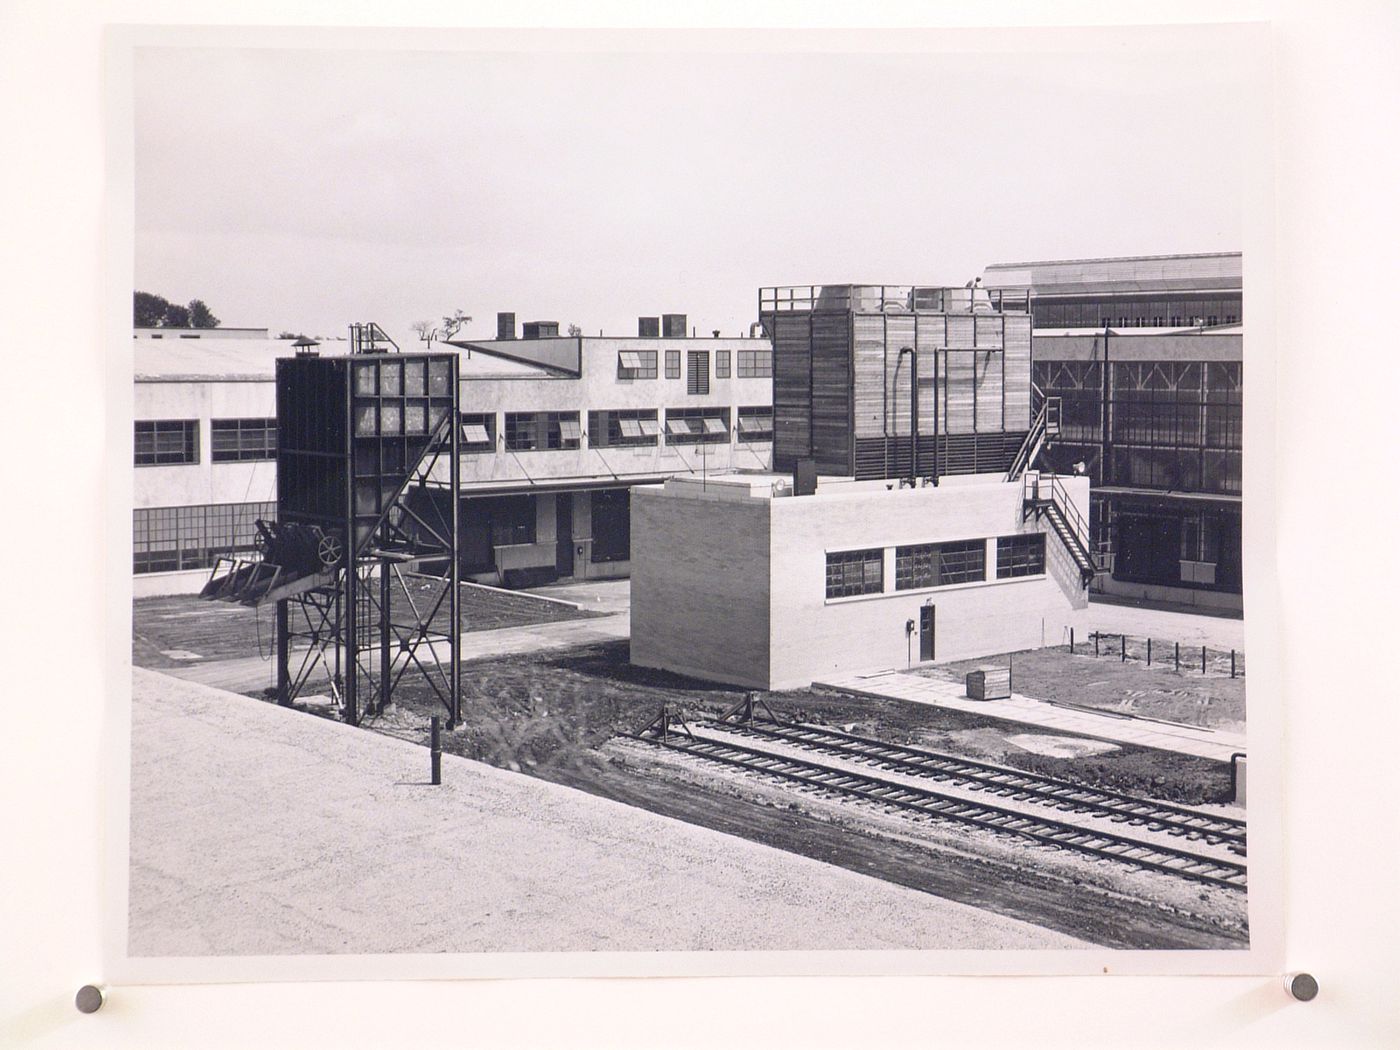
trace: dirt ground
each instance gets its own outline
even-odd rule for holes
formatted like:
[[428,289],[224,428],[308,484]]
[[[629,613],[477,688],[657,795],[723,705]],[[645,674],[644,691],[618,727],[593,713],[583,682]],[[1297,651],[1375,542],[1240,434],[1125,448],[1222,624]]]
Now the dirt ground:
[[968,671],[987,666],[1013,666],[1013,692],[1034,698],[1237,732],[1245,729],[1245,679],[1226,676],[1177,673],[1170,663],[1148,666],[1135,655],[1136,647],[1130,644],[1128,661],[1120,661],[1115,637],[1113,654],[1096,658],[1083,652],[1080,644],[1072,655],[1065,646],[1014,653],[1007,657],[967,661],[914,670],[917,674],[962,683]]
[[[743,699],[744,692],[628,664],[625,641],[552,653],[484,659],[463,664],[463,726],[443,736],[443,749],[697,824],[1020,918],[1096,942],[1121,947],[1237,947],[1244,936],[1242,894],[1221,905],[1217,891],[1182,901],[1163,900],[1160,882],[1151,890],[1115,882],[1093,886],[1083,873],[1029,862],[1024,849],[1007,851],[1004,843],[947,844],[909,837],[897,824],[874,830],[866,817],[830,812],[821,805],[775,798],[754,784],[681,767],[648,745],[631,744],[618,734],[638,731],[659,714],[663,703],[697,716],[719,714]],[[842,726],[883,739],[1000,761],[1017,752],[1040,761],[1007,738],[1028,735],[975,715],[927,706],[803,690],[765,695],[778,716]],[[424,745],[429,718],[446,712],[427,689],[405,679],[393,710],[366,719],[366,727]],[[1128,755],[1148,768],[1180,767],[1171,776],[1194,781],[1227,782],[1228,772],[1219,764],[1182,756],[1180,763],[1144,749],[1120,748],[1113,755]],[[1098,782],[1091,765],[1113,759],[1101,755],[1081,760],[1062,760],[1070,780],[1081,763],[1090,763],[1089,782]]]
[[[270,655],[274,641],[274,614],[271,608],[251,608],[235,603],[203,600],[192,594],[136,599],[133,603],[133,663],[156,669],[176,667],[198,660],[231,659],[255,654]],[[593,617],[599,614],[555,602],[541,601],[528,596],[463,585],[459,597],[459,612],[463,632],[469,632]],[[405,575],[403,588],[396,582],[391,589],[391,608],[396,622],[409,622],[413,617],[412,604],[425,614],[447,584],[436,577]],[[445,599],[432,623],[440,630],[448,623],[448,607]]]

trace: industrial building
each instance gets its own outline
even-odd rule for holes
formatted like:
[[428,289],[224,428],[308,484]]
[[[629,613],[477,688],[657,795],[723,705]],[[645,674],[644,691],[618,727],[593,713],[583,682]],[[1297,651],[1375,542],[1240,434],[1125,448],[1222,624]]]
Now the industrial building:
[[1095,578],[1094,591],[1108,595],[1237,612],[1242,609],[1241,536],[1243,372],[1242,258],[1239,252],[1004,264],[987,267],[983,280],[993,294],[1030,296],[1033,323],[1033,376],[1038,391],[1061,402],[1061,432],[1040,456],[1042,466],[1065,473],[1080,468],[1092,478],[1091,530],[1096,550],[1108,570]]
[[[640,319],[637,337],[560,336],[553,322],[526,322],[518,339],[513,316],[500,315],[496,340],[436,342],[432,348],[458,356],[461,413],[461,568],[464,575],[484,582],[518,584],[562,577],[626,576],[630,567],[630,488],[682,475],[769,468],[771,453],[771,351],[764,338],[693,338],[682,315]],[[269,338],[266,329],[150,329],[135,332],[133,553],[136,596],[198,591],[221,555],[255,556],[256,520],[275,518],[277,497],[274,362],[301,349],[332,355],[348,351],[342,339],[297,348],[291,340]],[[419,499],[441,499],[447,485],[444,465]]]
[[1054,403],[1032,404],[1030,318],[1026,305],[971,288],[851,285],[764,289],[759,296],[763,326],[774,340],[775,467],[793,474],[674,480],[634,495],[631,659],[638,664],[766,690],[801,687],[824,675],[972,657],[1042,644],[1042,621],[1086,604],[1086,585],[1095,573],[1087,529],[1089,478],[1043,475],[1027,469],[1054,428]]

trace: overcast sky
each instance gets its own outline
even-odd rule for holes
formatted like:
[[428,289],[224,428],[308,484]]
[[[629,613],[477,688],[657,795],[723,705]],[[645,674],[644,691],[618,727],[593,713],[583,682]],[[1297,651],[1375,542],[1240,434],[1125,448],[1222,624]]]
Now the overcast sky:
[[1065,48],[1029,54],[454,53],[160,48],[138,50],[136,69],[136,287],[182,302],[202,297],[226,325],[338,334],[353,320],[376,320],[405,345],[410,323],[461,308],[476,319],[467,331],[489,336],[497,310],[613,334],[635,334],[637,315],[683,311],[700,330],[738,334],[754,319],[759,285],[836,282],[961,284],[992,262],[1240,249],[1242,78],[1228,48],[1079,50],[1064,36]]

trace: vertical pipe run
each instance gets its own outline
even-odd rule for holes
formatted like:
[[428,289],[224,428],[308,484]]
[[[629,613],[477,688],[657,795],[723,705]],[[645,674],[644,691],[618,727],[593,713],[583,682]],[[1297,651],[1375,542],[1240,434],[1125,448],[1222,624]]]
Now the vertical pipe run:
[[286,599],[275,602],[275,622],[277,674],[277,701],[280,706],[291,706],[289,665],[290,649],[289,626],[289,603]]
[[448,728],[454,731],[461,723],[461,687],[460,654],[461,636],[460,607],[460,517],[461,507],[460,446],[461,432],[459,412],[460,397],[459,359],[454,355],[451,359],[451,419],[449,451],[450,455],[450,495],[451,509],[449,559],[450,564],[449,577],[449,615],[450,675],[451,709]]
[[390,605],[391,601],[390,576],[390,562],[386,559],[380,559],[379,611],[380,679],[379,686],[378,713],[383,714],[390,705],[391,670],[393,658],[390,643]]
[[1075,638],[1074,629],[1072,626],[1070,629],[1070,653],[1073,654],[1075,645]]
[[1122,634],[1120,637],[1120,663],[1126,661],[1126,635]]

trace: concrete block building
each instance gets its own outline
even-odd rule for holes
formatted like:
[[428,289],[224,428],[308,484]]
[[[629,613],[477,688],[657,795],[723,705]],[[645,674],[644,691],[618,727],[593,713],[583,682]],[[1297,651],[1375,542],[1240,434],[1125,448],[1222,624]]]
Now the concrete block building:
[[775,466],[794,473],[670,480],[660,487],[636,491],[633,510],[632,662],[739,685],[772,689],[802,687],[823,676],[965,658],[1042,645],[1044,621],[1086,604],[1086,584],[1094,574],[1087,528],[1089,478],[1045,476],[1027,469],[1047,435],[1047,406],[1032,404],[1030,314],[979,289],[896,286],[827,286],[761,291],[762,322],[774,339]]
[[[1079,565],[1042,520],[1025,516],[1025,479],[1007,482],[999,475],[944,479],[938,487],[898,488],[881,481],[822,479],[815,494],[797,496],[787,477],[734,476],[706,482],[681,477],[634,493],[631,661],[752,689],[797,689],[826,676],[968,658],[1041,646],[1045,620],[1057,625],[1064,612],[1087,603]],[[1087,513],[1089,481],[1080,477],[1062,479],[1063,491],[1080,515]]]

